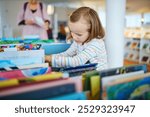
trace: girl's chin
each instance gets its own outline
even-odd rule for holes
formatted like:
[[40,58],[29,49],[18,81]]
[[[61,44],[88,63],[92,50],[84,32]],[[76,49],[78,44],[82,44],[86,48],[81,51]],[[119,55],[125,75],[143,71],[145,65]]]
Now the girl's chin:
[[82,44],[82,42],[78,41],[75,42],[78,44]]

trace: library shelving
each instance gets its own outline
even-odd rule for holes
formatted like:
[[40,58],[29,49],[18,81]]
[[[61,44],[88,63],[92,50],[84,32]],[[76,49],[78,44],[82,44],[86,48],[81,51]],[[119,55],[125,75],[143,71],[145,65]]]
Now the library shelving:
[[125,47],[124,62],[125,60],[124,64],[126,65],[127,64],[133,64],[144,63],[148,65],[148,70],[150,70],[150,26],[146,25],[145,27],[144,25],[141,27],[127,28],[125,31]]

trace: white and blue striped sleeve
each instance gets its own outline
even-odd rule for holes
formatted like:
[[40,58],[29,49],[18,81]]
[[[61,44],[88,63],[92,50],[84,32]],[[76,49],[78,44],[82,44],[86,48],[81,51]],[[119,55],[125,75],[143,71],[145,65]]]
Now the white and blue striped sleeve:
[[96,56],[96,51],[99,51],[100,48],[98,44],[94,43],[96,44],[89,45],[82,51],[78,54],[74,56],[64,56],[60,54],[54,55],[52,55],[52,66],[55,67],[72,67],[82,65],[86,63],[88,61]]
[[59,55],[66,56],[67,58],[67,56],[71,57],[75,55],[76,55],[77,46],[76,42],[73,42],[69,48],[64,52],[57,54],[54,55]]

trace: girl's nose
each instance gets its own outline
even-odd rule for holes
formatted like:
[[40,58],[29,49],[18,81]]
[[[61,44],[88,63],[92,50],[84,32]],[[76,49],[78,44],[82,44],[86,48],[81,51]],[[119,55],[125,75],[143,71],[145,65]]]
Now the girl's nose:
[[75,40],[76,37],[74,33],[71,33],[72,36]]

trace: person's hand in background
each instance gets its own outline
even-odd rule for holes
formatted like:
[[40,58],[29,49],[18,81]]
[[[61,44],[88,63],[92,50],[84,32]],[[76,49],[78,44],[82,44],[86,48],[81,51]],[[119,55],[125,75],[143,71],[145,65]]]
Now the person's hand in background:
[[36,23],[32,20],[25,20],[25,24],[28,25],[34,25]]
[[49,22],[46,21],[44,25],[45,30],[48,30],[49,28]]

